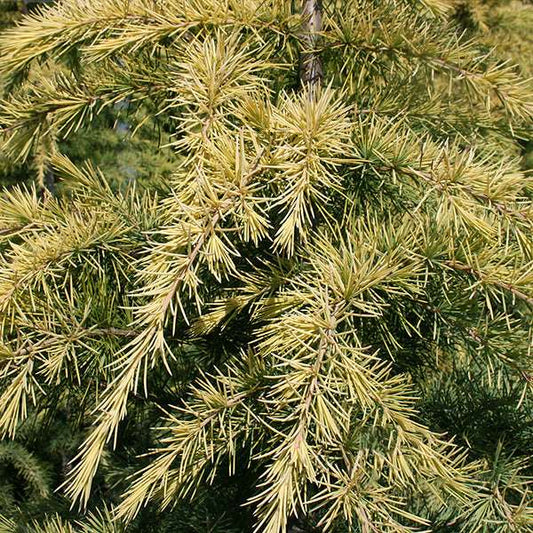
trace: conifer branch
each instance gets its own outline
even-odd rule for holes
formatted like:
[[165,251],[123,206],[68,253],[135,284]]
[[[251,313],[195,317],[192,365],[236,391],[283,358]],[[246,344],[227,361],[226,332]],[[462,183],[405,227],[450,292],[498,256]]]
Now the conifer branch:
[[464,264],[455,260],[449,260],[444,262],[445,265],[455,270],[465,272],[476,277],[478,279],[485,284],[492,285],[509,292],[514,296],[532,306],[533,306],[533,297],[525,293],[512,283],[496,279],[493,278],[490,274],[488,275],[470,265]]
[[[192,389],[194,399],[186,403],[183,407],[174,409],[175,413],[168,416],[167,426],[159,429],[165,434],[162,440],[163,446],[150,454],[156,457],[151,463],[139,472],[136,480],[132,483],[115,512],[117,517],[129,521],[135,517],[150,495],[155,494],[161,499],[165,507],[171,504],[173,498],[179,495],[183,497],[194,494],[195,486],[204,478],[210,479],[213,475],[206,472],[207,467],[215,468],[222,454],[228,453],[233,456],[254,430],[254,422],[246,415],[245,402],[258,393],[262,376],[262,368],[254,368],[255,375],[247,374],[236,368],[228,368],[228,373],[212,376],[213,382],[209,383],[203,378]],[[216,444],[205,446],[207,435],[212,435],[216,440]]]
[[28,356],[36,352],[46,351],[46,349],[57,344],[68,340],[69,343],[83,338],[104,337],[108,336],[115,337],[133,337],[138,333],[132,330],[110,327],[112,328],[105,328],[89,329],[82,332],[78,331],[77,330],[73,336],[66,339],[59,337],[58,338],[54,337],[42,340],[30,346],[23,347],[16,350],[9,354],[9,358],[16,358]]
[[[187,321],[182,294],[188,288],[192,300],[199,306],[197,270],[200,264],[207,262],[214,273],[220,275],[218,269],[234,270],[230,253],[217,234],[222,220],[232,215],[243,200],[243,191],[247,191],[249,183],[258,174],[264,150],[259,150],[251,164],[246,161],[242,139],[237,141],[237,156],[244,159],[232,161],[239,169],[238,192],[226,182],[221,192],[210,189],[204,191],[202,168],[208,164],[207,158],[221,155],[212,140],[217,138],[216,124],[210,120],[208,129],[203,123],[199,138],[196,131],[184,139],[185,143],[193,142],[192,153],[194,177],[192,183],[188,174],[179,194],[183,195],[179,213],[171,213],[176,223],[166,229],[170,239],[155,249],[149,259],[146,277],[149,285],[140,291],[150,297],[150,301],[136,309],[137,317],[132,325],[142,331],[122,350],[122,354],[117,363],[118,375],[105,392],[103,400],[98,407],[99,413],[93,431],[81,448],[66,484],[68,494],[85,505],[90,494],[92,481],[99,463],[104,446],[117,432],[118,425],[125,415],[129,394],[136,387],[142,363],[149,358],[161,357],[168,371],[167,355],[168,346],[165,336],[165,327],[171,314],[174,331],[178,313]],[[207,117],[212,117],[219,103],[208,91],[204,96],[206,100]],[[165,273],[163,280],[154,276],[150,262],[163,261],[163,269],[156,267],[155,272]],[[246,78],[237,68],[241,65],[237,63],[234,75],[239,79]],[[202,51],[208,55],[213,52],[212,47],[206,46]],[[245,66],[246,73],[257,65]],[[201,206],[200,216],[195,221],[194,216],[199,210]],[[210,74],[217,77],[217,72],[210,69]],[[259,224],[256,230],[260,236],[261,228]],[[178,258],[169,261],[169,256]],[[144,387],[146,391],[146,371]],[[169,255],[166,250],[173,250]],[[233,39],[232,46],[237,44]]]
[[60,57],[74,49],[84,47],[91,57],[99,60],[120,52],[136,52],[144,47],[155,48],[161,40],[169,37],[176,40],[206,29],[240,27],[256,32],[261,32],[282,38],[292,26],[291,17],[287,15],[281,19],[267,17],[270,12],[254,5],[248,6],[234,2],[220,2],[213,0],[191,4],[185,0],[167,0],[163,5],[145,0],[135,0],[126,4],[118,4],[112,0],[103,0],[97,4],[93,3],[88,4],[82,0],[71,0],[43,9],[42,13],[34,13],[24,19],[20,27],[7,31],[0,44],[5,51],[5,58],[2,64],[2,73],[13,75],[28,67],[33,61],[49,56]]

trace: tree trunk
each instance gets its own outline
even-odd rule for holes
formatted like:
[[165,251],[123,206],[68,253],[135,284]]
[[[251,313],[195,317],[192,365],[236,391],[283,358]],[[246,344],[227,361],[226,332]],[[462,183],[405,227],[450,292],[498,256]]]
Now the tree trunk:
[[321,0],[303,0],[302,8],[302,12],[304,20],[302,30],[302,38],[304,50],[302,51],[300,70],[300,78],[302,85],[310,87],[311,92],[314,92],[321,84],[323,76],[323,68],[320,56],[317,50],[317,46],[319,41],[319,34],[322,28],[322,4]]
[[44,186],[47,191],[52,195],[54,195],[55,191],[55,176],[53,171],[49,166],[46,170],[44,178]]

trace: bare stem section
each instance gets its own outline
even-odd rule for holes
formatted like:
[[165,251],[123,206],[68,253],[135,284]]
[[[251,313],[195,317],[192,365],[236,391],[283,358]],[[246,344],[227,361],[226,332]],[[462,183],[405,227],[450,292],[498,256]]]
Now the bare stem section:
[[303,0],[302,12],[304,21],[302,31],[303,50],[301,59],[300,76],[301,81],[304,86],[308,84],[314,90],[320,86],[323,78],[323,68],[321,59],[317,50],[317,46],[322,26],[322,4],[321,0]]

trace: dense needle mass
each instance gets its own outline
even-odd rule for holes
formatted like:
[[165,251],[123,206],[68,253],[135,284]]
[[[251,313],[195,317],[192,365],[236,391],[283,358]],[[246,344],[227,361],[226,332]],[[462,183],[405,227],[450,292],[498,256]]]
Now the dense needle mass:
[[[472,28],[462,33],[457,9],[442,0],[126,0],[65,0],[34,10],[0,36],[0,74],[8,90],[0,106],[3,155],[14,164],[34,165],[38,187],[10,187],[0,198],[0,467],[15,471],[16,486],[0,491],[0,531],[83,532],[155,531],[358,532],[533,532],[533,503],[529,492],[533,377],[533,177],[524,170],[520,150],[532,136],[533,92],[517,68],[496,58]],[[145,135],[147,156],[130,158],[123,172],[114,169],[102,143],[90,142],[96,127],[112,117],[116,128]],[[112,177],[95,164],[101,156]]]

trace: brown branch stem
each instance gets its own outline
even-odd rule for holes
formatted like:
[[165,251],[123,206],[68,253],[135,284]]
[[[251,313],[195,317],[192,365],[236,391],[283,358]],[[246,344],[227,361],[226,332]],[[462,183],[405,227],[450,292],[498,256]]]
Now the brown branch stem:
[[508,291],[516,297],[524,301],[533,307],[533,298],[510,283],[495,279],[487,279],[487,276],[480,271],[469,265],[452,260],[446,260],[443,264],[454,270],[465,272],[476,277],[481,281],[495,286],[501,289]]
[[[134,330],[124,329],[111,327],[107,328],[101,328],[83,331],[80,335],[77,333],[67,340],[76,340],[83,337],[87,337],[91,338],[104,336],[123,337],[133,337],[138,333]],[[58,337],[54,337],[52,338],[48,338],[26,347],[18,349],[11,354],[12,358],[28,356],[38,350],[46,349],[57,343],[62,338]]]

